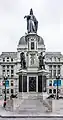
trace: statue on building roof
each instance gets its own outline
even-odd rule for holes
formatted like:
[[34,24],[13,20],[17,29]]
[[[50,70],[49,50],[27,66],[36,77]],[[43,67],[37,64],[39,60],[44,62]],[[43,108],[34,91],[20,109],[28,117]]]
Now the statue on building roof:
[[36,18],[33,14],[33,12],[32,7],[30,10],[30,14],[24,17],[25,18],[27,18],[27,29],[28,33],[37,33],[38,23],[37,19]]
[[45,58],[45,54],[44,57],[42,52],[41,51],[39,58],[39,68],[41,69],[45,69],[45,64],[44,60]]
[[23,52],[20,54],[20,58],[21,68],[24,69],[26,68],[26,65],[25,56]]

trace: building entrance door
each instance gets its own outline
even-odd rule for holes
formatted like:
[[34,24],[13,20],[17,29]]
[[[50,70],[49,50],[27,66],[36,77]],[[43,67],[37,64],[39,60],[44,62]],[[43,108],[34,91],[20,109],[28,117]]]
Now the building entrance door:
[[29,92],[36,92],[36,77],[29,77]]

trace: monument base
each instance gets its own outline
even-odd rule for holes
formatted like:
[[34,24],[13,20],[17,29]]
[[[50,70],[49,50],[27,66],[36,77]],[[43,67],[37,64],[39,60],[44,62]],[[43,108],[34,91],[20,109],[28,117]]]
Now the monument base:
[[34,113],[32,114],[36,113],[34,114],[40,113],[44,113],[48,111],[49,112],[51,112],[50,105],[49,106],[47,105],[48,103],[46,105],[46,100],[43,100],[43,95],[40,93],[35,93],[37,94],[33,93],[30,93],[26,96],[28,97],[23,98],[22,96],[18,98],[12,98],[12,100],[8,100],[6,107],[6,110],[9,110],[15,112],[19,114],[22,113],[22,112],[27,114],[28,113]]

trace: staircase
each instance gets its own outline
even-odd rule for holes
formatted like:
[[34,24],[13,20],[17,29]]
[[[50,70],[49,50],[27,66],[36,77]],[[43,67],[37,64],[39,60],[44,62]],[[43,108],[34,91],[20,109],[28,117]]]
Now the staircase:
[[22,112],[31,113],[44,112],[43,103],[39,101],[41,100],[33,99],[24,99],[21,105],[19,107],[18,106],[16,110],[18,110],[15,112],[21,113]]
[[[22,112],[35,114],[36,112],[36,114],[39,113],[43,113],[47,110],[45,109],[49,109],[45,107],[43,103],[42,94],[32,94],[34,93],[30,94],[29,93],[28,98],[22,99],[22,102],[19,107],[16,108],[16,112],[21,113],[22,113]],[[47,105],[47,107],[48,107],[48,106]]]
[[[10,110],[20,114],[20,113],[25,113],[26,114],[26,113],[30,113],[30,114],[38,114],[38,113],[44,113],[48,111],[51,111],[49,109],[50,108],[50,105],[48,104],[48,102],[46,103],[46,100],[43,100],[43,97],[42,94],[39,93],[29,93],[27,96],[27,97],[23,98],[22,96],[21,98],[15,98],[11,100],[11,104],[8,104],[10,102],[10,99],[7,104],[8,104],[6,108],[8,110]],[[12,104],[12,105],[11,105]],[[11,106],[10,105],[11,105]],[[11,107],[12,106],[12,107]],[[10,107],[11,107],[11,108]]]

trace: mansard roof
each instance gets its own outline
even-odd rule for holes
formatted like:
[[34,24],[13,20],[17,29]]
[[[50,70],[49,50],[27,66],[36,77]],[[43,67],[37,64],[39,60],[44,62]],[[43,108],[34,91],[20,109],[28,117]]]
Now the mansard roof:
[[46,57],[52,58],[50,57],[59,57],[57,58],[63,57],[63,54],[62,56],[61,52],[47,52],[45,53]]
[[[2,55],[1,53],[0,58],[9,57],[13,58],[17,58],[17,52],[2,52]],[[46,51],[45,56],[49,58],[54,57],[58,57],[59,58],[63,57],[63,54],[62,56],[61,52],[47,52]]]
[[6,57],[17,58],[17,52],[2,52],[2,54],[0,56],[2,58]]

